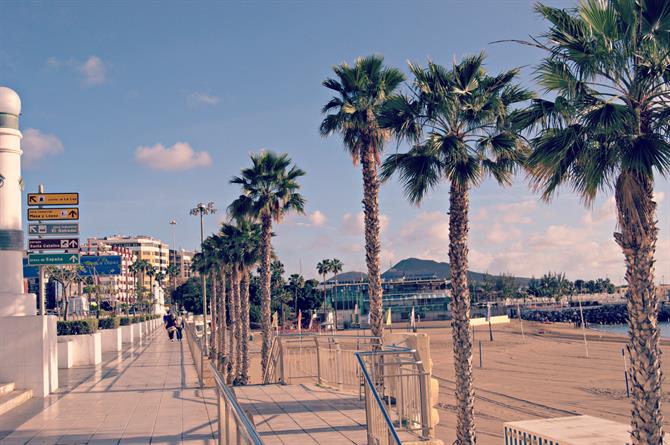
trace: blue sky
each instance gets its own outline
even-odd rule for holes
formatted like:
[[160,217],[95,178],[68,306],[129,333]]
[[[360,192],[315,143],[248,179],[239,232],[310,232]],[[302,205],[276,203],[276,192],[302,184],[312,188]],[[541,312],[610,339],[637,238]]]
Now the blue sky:
[[[373,53],[384,54],[387,63],[406,70],[406,61],[449,63],[456,57],[486,50],[490,72],[521,66],[527,83],[541,54],[529,48],[513,44],[489,44],[495,40],[520,38],[541,33],[546,25],[532,11],[531,1],[246,2],[242,3],[120,2],[14,2],[4,3],[3,39],[0,45],[0,84],[16,89],[23,99],[24,175],[28,192],[44,182],[48,191],[80,191],[83,235],[146,234],[171,241],[170,219],[177,219],[177,246],[193,249],[198,240],[197,222],[187,211],[198,201],[213,201],[223,210],[239,191],[227,181],[248,163],[248,154],[265,148],[288,153],[307,172],[302,189],[308,201],[307,216],[290,216],[276,230],[275,246],[288,271],[313,275],[317,260],[338,256],[348,269],[365,270],[361,225],[361,173],[349,161],[338,138],[319,137],[320,108],[331,96],[319,83],[330,74],[332,65]],[[589,211],[567,189],[548,206],[531,193],[522,177],[506,190],[487,182],[471,196],[471,269],[534,276],[549,270],[567,272],[570,278],[605,276],[619,283],[623,274],[623,257],[610,237],[615,228],[612,203],[605,194]],[[383,266],[409,256],[447,261],[446,187],[435,191],[419,209],[406,203],[396,182],[384,185],[380,197],[383,227]],[[670,279],[668,182],[659,180],[659,223],[661,227],[657,275]],[[207,232],[213,232],[224,216],[222,211],[207,220]],[[404,148],[391,143],[388,152]],[[574,3],[562,1],[551,4],[568,6]]]

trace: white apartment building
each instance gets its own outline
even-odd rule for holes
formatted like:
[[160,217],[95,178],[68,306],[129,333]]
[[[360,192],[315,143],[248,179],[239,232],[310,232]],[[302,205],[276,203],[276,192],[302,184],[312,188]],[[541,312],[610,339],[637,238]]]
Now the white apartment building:
[[180,285],[193,275],[191,268],[193,257],[196,253],[182,249],[177,250],[171,249],[170,252],[170,264],[175,266],[177,274],[176,279],[177,285]]

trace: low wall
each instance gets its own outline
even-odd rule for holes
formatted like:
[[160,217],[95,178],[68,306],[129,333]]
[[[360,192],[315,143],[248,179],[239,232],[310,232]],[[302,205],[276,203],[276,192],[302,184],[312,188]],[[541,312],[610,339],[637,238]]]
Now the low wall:
[[[491,316],[490,319],[492,325],[501,324],[506,324],[510,323],[510,319],[506,314],[501,316]],[[486,318],[474,318],[470,320],[470,325],[473,327],[479,326],[486,325],[488,326],[489,322]]]
[[102,362],[101,345],[101,334],[98,332],[93,334],[58,336],[58,342],[65,342],[71,339],[73,346],[73,365],[77,366],[96,365]]
[[135,326],[134,324],[131,324],[127,325],[121,326],[122,336],[122,342],[125,343],[131,344],[131,345],[136,341],[135,337]]
[[123,337],[122,334],[122,329],[120,326],[119,328],[109,329],[103,329],[98,332],[101,334],[101,348],[102,352],[118,352],[122,350]]

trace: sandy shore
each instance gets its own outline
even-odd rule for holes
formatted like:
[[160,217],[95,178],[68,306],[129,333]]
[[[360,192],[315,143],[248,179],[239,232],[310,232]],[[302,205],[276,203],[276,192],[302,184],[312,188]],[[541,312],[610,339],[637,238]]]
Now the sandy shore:
[[[476,391],[476,414],[478,445],[499,445],[504,443],[502,431],[503,423],[509,421],[587,414],[627,424],[630,408],[625,389],[622,351],[626,337],[587,330],[589,358],[585,357],[585,349],[581,331],[568,324],[545,324],[524,322],[525,343],[517,320],[508,325],[493,326],[494,342],[489,341],[488,327],[478,327],[475,332],[475,346],[473,363]],[[430,334],[434,376],[440,381],[439,423],[436,434],[447,444],[453,443],[455,426],[454,372],[451,333],[448,321],[423,325],[420,331]],[[252,344],[252,382],[257,383],[260,379],[259,335],[255,333],[255,340]],[[667,425],[670,424],[670,397],[666,397],[663,409]],[[670,362],[662,365],[666,376],[665,393],[670,393],[668,378],[670,374]],[[670,355],[670,341],[664,340],[662,348],[666,358]],[[483,367],[479,367],[478,340],[482,341]]]
[[[627,424],[631,405],[627,398],[624,378],[622,350],[626,340],[624,336],[588,332],[589,359],[586,355],[581,330],[565,324],[541,324],[524,322],[525,343],[522,338],[518,320],[509,325],[493,326],[494,342],[489,342],[488,327],[477,328],[473,363],[476,389],[476,406],[478,445],[503,444],[502,425],[507,421],[555,417],[579,414],[587,414]],[[446,327],[425,329],[430,334],[435,377],[440,380],[441,391],[439,408],[441,419],[437,432],[446,445],[453,442],[455,420],[454,376],[450,328]],[[667,398],[663,408],[667,426],[670,417],[670,399]],[[482,340],[483,368],[479,367],[478,340]],[[670,352],[670,343],[664,340],[663,350],[666,358]],[[665,362],[663,368],[667,376],[670,367]],[[666,383],[663,390],[668,393],[670,386]]]

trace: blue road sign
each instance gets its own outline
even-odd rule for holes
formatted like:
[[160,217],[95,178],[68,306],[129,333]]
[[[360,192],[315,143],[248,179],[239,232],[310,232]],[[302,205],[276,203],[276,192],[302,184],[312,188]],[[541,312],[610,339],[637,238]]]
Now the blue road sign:
[[26,278],[39,278],[39,267],[37,266],[32,266],[28,265],[28,260],[27,258],[23,258],[23,277]]
[[121,256],[116,255],[106,256],[82,255],[80,259],[80,265],[84,268],[79,275],[86,276],[92,276],[96,274],[99,276],[110,275],[121,275]]

